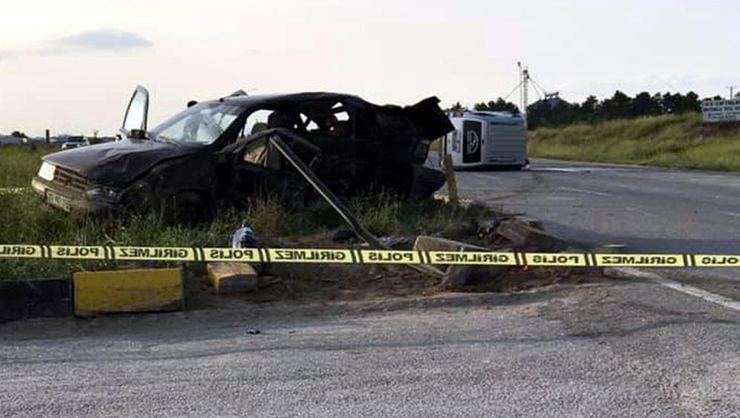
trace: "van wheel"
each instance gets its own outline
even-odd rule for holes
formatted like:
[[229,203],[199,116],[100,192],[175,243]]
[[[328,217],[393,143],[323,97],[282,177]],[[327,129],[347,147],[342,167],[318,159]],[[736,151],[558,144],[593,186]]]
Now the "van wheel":
[[199,194],[194,192],[182,192],[170,197],[164,206],[162,216],[165,222],[169,224],[173,224],[191,226],[206,222],[212,221],[213,217],[213,209],[209,203]]

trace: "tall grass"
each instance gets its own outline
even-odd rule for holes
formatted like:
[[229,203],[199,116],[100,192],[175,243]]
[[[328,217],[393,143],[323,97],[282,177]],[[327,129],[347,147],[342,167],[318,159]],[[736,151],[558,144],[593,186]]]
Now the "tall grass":
[[31,179],[40,167],[42,155],[59,150],[45,147],[33,149],[29,146],[0,145],[0,188],[29,187]]
[[528,141],[528,152],[533,157],[602,162],[650,165],[678,168],[692,168],[731,171],[740,170],[740,127],[729,125],[704,125],[701,121],[701,115],[696,113],[641,118],[629,120],[617,120],[594,124],[577,124],[561,128],[540,128],[529,134]]

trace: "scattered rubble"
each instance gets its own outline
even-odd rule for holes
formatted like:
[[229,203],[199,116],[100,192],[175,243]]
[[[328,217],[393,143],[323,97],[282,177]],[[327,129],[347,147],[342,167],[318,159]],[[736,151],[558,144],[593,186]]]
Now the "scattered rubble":
[[[437,269],[443,274],[444,278],[440,285],[444,288],[453,289],[459,289],[479,283],[484,282],[489,282],[497,280],[504,276],[511,268],[507,266],[476,266],[454,265],[435,265],[432,267]],[[419,236],[414,243],[414,250],[423,251],[491,251],[491,249],[456,241],[441,238],[426,236]],[[510,251],[510,249],[497,249],[497,251]]]
[[543,230],[529,225],[519,220],[512,219],[503,222],[496,228],[495,233],[505,238],[511,242],[514,247],[525,249],[534,249],[540,252],[558,252],[563,251],[568,248],[568,243],[552,235],[548,234]]
[[[315,300],[357,299],[396,296],[427,295],[448,291],[517,292],[558,284],[577,284],[598,276],[596,269],[576,269],[506,266],[423,265],[423,269],[409,269],[402,265],[298,265],[274,264],[269,266],[271,278],[279,278],[280,282],[268,288],[257,281],[257,292],[251,290],[243,296],[255,301],[281,300],[288,298]],[[353,230],[340,229],[327,234],[322,242],[291,241],[290,246],[319,248],[376,247],[422,251],[482,251],[505,252],[522,251],[549,252],[566,250],[567,244],[540,229],[541,223],[531,218],[520,219],[517,215],[490,210],[483,215],[478,214],[469,220],[478,227],[472,228],[469,236],[460,241],[430,235],[370,237],[371,243],[363,242]]]

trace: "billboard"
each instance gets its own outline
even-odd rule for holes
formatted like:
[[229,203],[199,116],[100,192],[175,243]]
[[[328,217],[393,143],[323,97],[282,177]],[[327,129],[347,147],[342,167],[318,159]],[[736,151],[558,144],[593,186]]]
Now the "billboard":
[[730,99],[731,100],[719,99],[707,99],[702,102],[702,112],[704,122],[740,122],[740,98]]

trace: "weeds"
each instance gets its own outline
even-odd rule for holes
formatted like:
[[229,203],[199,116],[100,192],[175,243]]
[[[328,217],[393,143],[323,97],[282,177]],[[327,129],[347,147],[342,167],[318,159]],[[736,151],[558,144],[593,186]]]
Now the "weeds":
[[528,153],[534,157],[603,162],[651,165],[675,168],[690,168],[732,171],[740,170],[740,126],[707,125],[701,124],[701,115],[697,113],[682,114],[611,121],[595,124],[578,124],[560,128],[540,128],[529,134],[528,141]]

